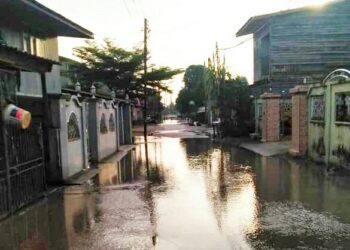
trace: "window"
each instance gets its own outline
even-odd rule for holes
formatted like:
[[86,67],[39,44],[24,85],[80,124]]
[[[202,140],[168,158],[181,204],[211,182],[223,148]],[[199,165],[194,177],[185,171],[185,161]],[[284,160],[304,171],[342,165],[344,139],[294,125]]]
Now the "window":
[[31,36],[28,34],[23,34],[23,51],[28,53],[30,54],[37,55],[38,53],[37,43],[37,39],[36,38]]
[[75,113],[72,113],[69,118],[67,126],[68,128],[68,141],[70,142],[75,141],[80,139],[80,135],[79,124],[76,116]]
[[311,98],[311,120],[319,121],[323,121],[324,120],[325,112],[325,107],[324,96],[314,96],[312,97]]
[[108,133],[108,129],[107,128],[105,114],[102,114],[100,124],[100,132],[101,134],[105,134]]
[[37,46],[37,39],[36,38],[32,38],[33,51],[33,55],[38,55]]
[[336,121],[339,122],[350,122],[350,92],[344,92],[340,93],[336,93],[335,97],[336,105]]
[[11,102],[15,102],[15,98],[17,90],[19,78],[17,74],[18,73],[13,73],[5,71],[4,71],[0,69],[0,107],[1,105],[1,100],[7,99],[8,100]]
[[31,39],[30,35],[26,34],[23,34],[23,51],[29,53],[30,55],[32,51],[31,48]]
[[269,56],[270,42],[270,38],[268,34],[261,39],[259,50],[260,67],[262,76],[266,76],[269,75],[269,66],[270,68],[269,61]]
[[114,132],[115,130],[115,123],[113,114],[111,114],[109,120],[109,131]]

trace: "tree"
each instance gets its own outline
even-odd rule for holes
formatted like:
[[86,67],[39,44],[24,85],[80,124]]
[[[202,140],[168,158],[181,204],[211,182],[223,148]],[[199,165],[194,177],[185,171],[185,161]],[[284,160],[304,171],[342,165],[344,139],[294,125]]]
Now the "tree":
[[164,106],[161,101],[161,95],[159,94],[155,94],[151,96],[150,95],[147,99],[148,105],[148,112],[149,116],[156,120],[156,121],[160,121],[161,119],[161,114],[164,108]]
[[220,87],[219,95],[217,104],[220,112],[219,114],[221,122],[221,131],[224,136],[239,136],[246,135],[249,131],[249,126],[248,122],[250,119],[250,92],[248,84],[246,79],[241,77],[236,77],[238,78],[226,80]]
[[[99,45],[95,42],[87,41],[85,46],[76,48],[74,50],[75,55],[83,62],[75,65],[72,77],[77,79],[81,84],[83,89],[89,90],[91,85],[95,84],[99,93],[108,94],[113,90],[118,93],[123,92],[131,97],[143,97],[144,88],[143,83],[144,76],[143,71],[143,51],[139,48],[135,48],[131,50],[127,50],[119,47],[110,40],[105,38],[103,45]],[[172,69],[168,67],[156,67],[152,64],[147,75],[148,91],[148,95],[158,94],[163,91],[171,92],[165,81],[171,79],[176,75],[183,71],[180,69]]]
[[186,69],[183,80],[185,84],[184,88],[180,91],[176,101],[176,107],[179,112],[183,114],[190,115],[191,111],[196,110],[200,107],[205,106],[206,102],[206,94],[205,90],[206,88],[204,85],[205,75],[207,71],[206,67],[202,65],[191,65]]

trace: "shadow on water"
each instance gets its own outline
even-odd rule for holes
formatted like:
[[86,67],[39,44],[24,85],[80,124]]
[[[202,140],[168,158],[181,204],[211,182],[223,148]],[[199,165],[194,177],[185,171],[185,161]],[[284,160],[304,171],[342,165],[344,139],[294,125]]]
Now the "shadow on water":
[[[154,242],[156,249],[180,249],[184,248],[199,249],[282,249],[289,248],[318,249],[350,249],[350,243],[350,194],[350,176],[326,176],[323,167],[307,162],[300,162],[280,157],[263,157],[239,148],[227,148],[214,144],[208,139],[194,139],[154,138],[149,144],[149,160],[156,177],[146,198],[153,203],[153,213],[157,215],[157,219],[153,220],[156,238]],[[143,151],[142,146],[136,149],[136,157],[139,164],[143,163]]]

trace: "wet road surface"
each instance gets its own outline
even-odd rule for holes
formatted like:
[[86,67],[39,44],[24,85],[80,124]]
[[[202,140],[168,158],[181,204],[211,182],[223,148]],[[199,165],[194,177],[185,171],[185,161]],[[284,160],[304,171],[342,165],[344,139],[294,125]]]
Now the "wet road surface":
[[[100,173],[86,185],[67,187],[64,192],[55,194],[0,223],[0,249],[251,249],[350,249],[350,177],[345,173],[332,176],[326,175],[323,167],[310,163],[300,162],[281,157],[263,157],[242,149],[215,144],[208,138],[189,138],[188,133],[182,138],[176,138],[172,131],[169,136],[149,136],[150,183],[145,182],[144,149],[141,137],[136,140],[139,144],[134,152],[118,163],[107,163],[100,167]],[[173,127],[162,127],[162,131],[177,129]]]

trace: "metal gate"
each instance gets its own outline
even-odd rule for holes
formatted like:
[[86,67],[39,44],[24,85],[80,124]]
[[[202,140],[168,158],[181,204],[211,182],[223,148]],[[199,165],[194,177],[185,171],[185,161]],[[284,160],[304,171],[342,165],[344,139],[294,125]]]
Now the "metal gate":
[[19,208],[39,197],[45,190],[46,186],[43,141],[42,123],[41,119],[33,119],[31,126],[27,129],[23,130],[10,126],[4,126],[3,129],[0,147],[1,151],[0,156],[0,217],[7,213]]
[[292,100],[289,98],[283,98],[283,96],[280,102],[280,134],[283,136],[287,136],[291,135],[292,125]]

